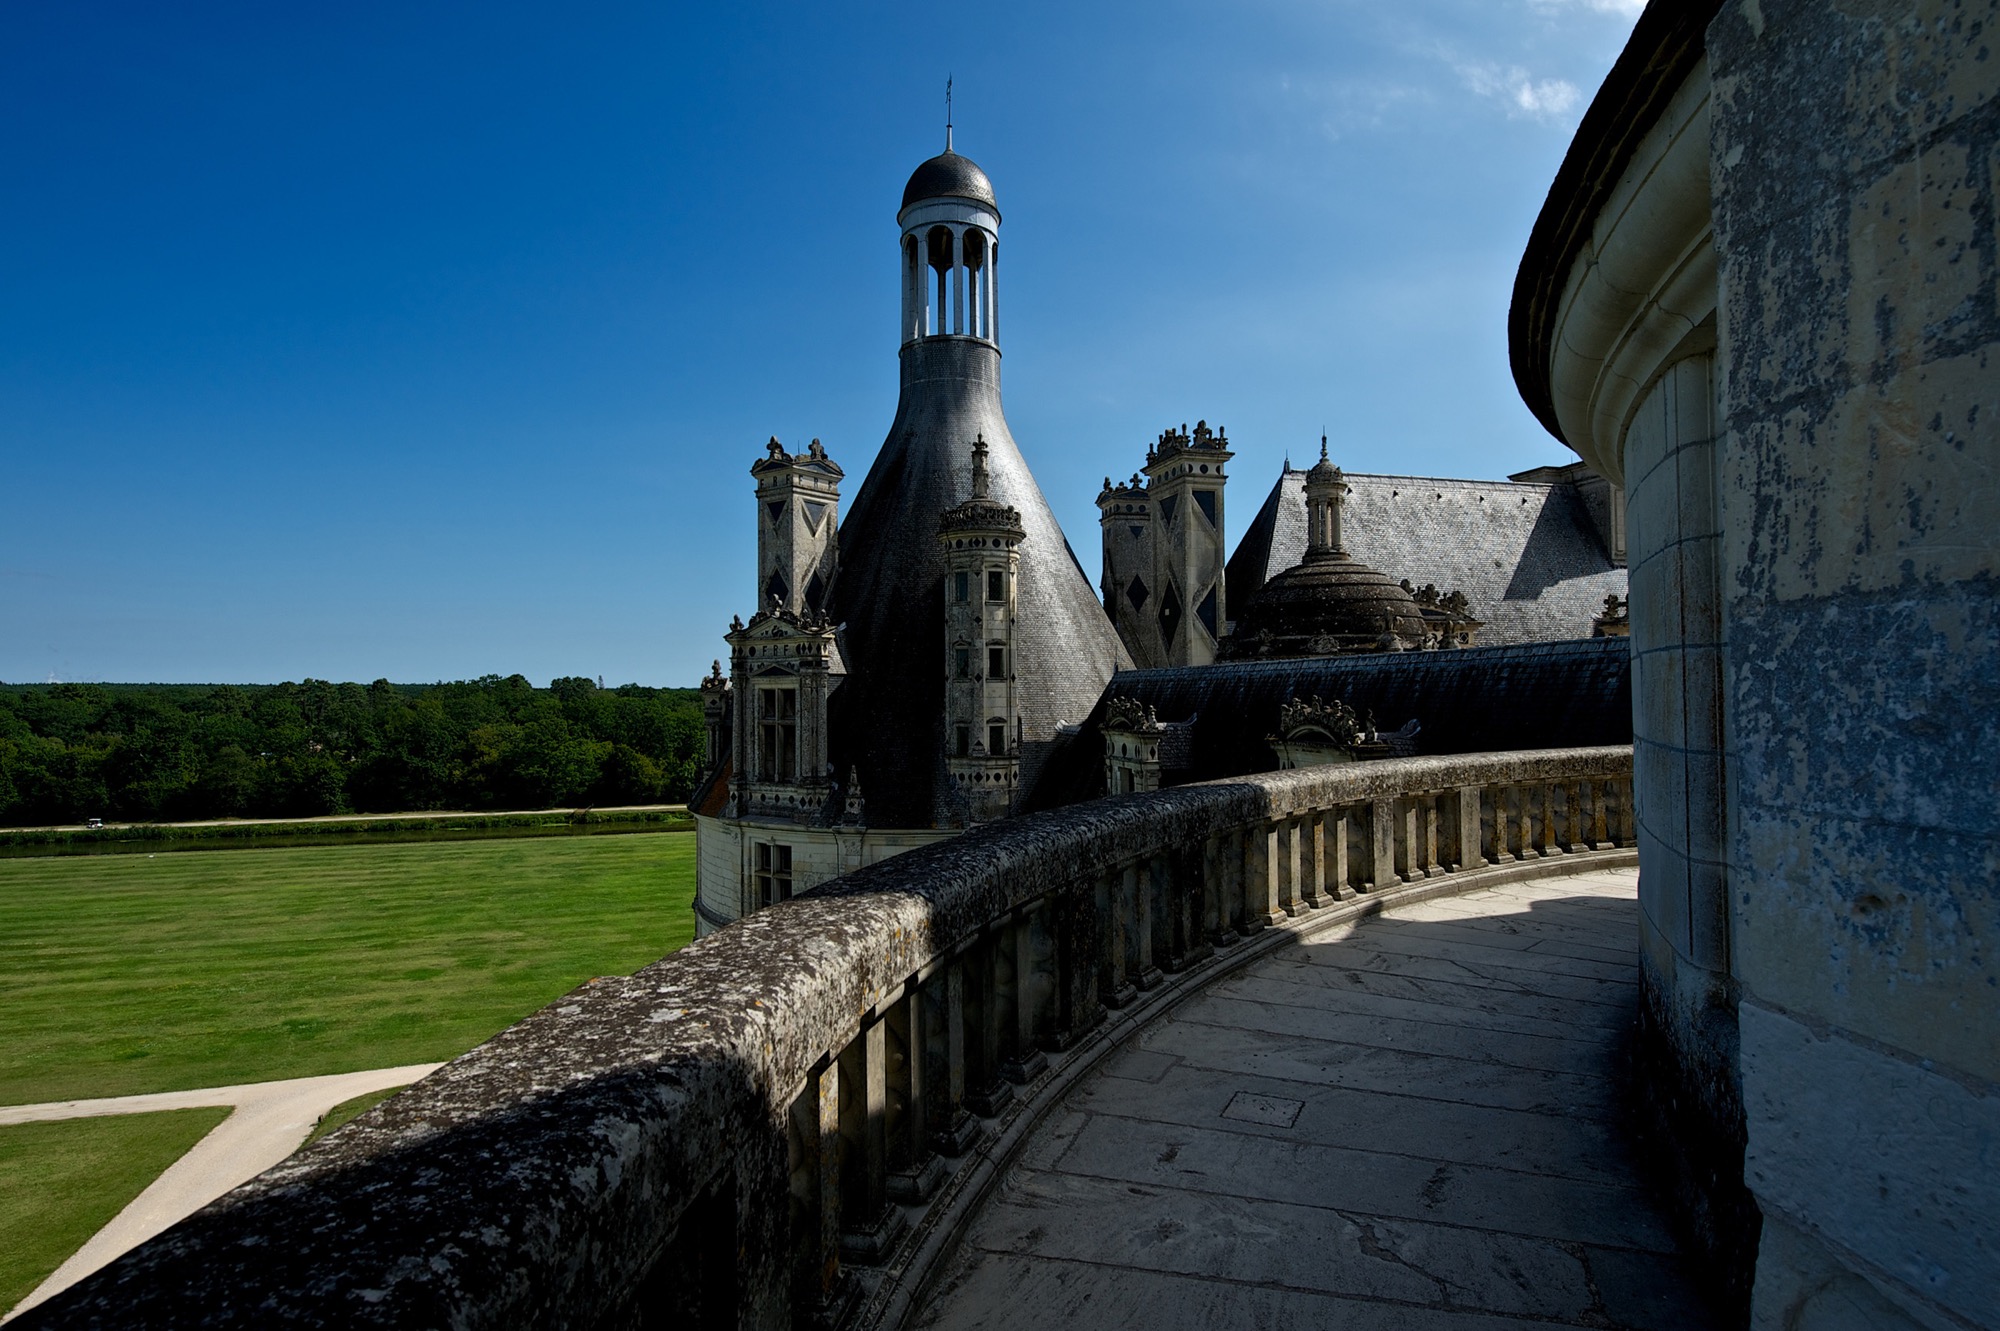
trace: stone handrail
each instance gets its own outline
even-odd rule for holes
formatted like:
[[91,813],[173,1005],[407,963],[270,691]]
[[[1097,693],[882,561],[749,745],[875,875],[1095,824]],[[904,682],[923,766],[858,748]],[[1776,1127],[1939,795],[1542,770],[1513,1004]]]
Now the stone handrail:
[[22,1318],[22,1327],[447,1326],[461,1328],[787,1327],[833,1321],[854,1293],[847,1267],[881,1261],[896,1247],[908,1205],[922,1203],[1015,1088],[1135,995],[1277,920],[1401,884],[1482,866],[1632,844],[1631,749],[1616,747],[1378,761],[1258,775],[1084,804],[1006,821],[887,861],[747,918],[635,974],[588,983]]

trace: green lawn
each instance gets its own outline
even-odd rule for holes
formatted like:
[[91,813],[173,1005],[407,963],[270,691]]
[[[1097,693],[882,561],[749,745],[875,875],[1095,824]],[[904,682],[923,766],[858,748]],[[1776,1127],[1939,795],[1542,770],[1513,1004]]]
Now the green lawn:
[[214,1107],[0,1127],[0,1314],[13,1307],[152,1182],[154,1178],[229,1114],[228,1107]]
[[691,938],[694,837],[686,832],[492,841],[185,852],[172,854],[0,860],[0,1104],[106,1096],[276,1079],[448,1059],[595,975],[630,973]]
[[366,1093],[339,1103],[322,1115],[301,1146],[308,1145],[329,1134],[406,1088],[399,1086]]

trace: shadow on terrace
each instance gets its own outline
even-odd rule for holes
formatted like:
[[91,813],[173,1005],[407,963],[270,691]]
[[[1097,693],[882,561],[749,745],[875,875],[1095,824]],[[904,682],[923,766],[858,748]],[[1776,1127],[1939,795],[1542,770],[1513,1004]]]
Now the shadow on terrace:
[[945,1267],[995,1176],[1082,1073],[1189,994],[1312,928],[1509,879],[1632,863],[1631,749],[1617,747],[1406,759],[1284,772],[1111,799],[1010,820],[886,862],[748,918],[633,975],[587,984],[21,1319],[22,1327],[157,1326],[755,1327],[900,1325]]

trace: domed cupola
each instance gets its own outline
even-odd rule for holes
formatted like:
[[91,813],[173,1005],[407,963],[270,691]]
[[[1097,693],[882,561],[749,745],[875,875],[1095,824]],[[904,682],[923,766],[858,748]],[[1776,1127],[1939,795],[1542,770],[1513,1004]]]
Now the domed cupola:
[[969,159],[948,150],[921,163],[910,177],[903,194],[901,208],[906,209],[919,202],[942,199],[959,199],[981,204],[998,216],[997,201],[990,180],[982,169]]
[[940,338],[971,338],[997,349],[998,335],[997,231],[1001,220],[993,185],[981,167],[952,150],[950,124],[946,124],[946,151],[921,163],[907,181],[899,214],[903,274],[902,341],[906,344]]
[[1320,460],[1307,472],[1308,548],[1302,562],[1270,579],[1250,597],[1237,618],[1225,655],[1235,660],[1263,656],[1292,657],[1422,648],[1426,635],[1423,612],[1410,592],[1391,577],[1351,557],[1342,546],[1341,510],[1348,487],[1339,468],[1329,462],[1324,438]]

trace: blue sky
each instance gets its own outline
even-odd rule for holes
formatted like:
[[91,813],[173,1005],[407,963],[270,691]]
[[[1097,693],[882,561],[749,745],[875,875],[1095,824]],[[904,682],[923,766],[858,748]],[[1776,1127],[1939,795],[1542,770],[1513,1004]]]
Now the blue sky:
[[1230,495],[1232,542],[1289,454],[1307,457],[1324,426],[1349,469],[1483,478],[1570,459],[1518,403],[1505,362],[1505,309],[1520,249],[1577,122],[1637,15],[1631,0],[1324,0],[1308,3],[957,6],[572,4],[10,5],[0,9],[0,392],[0,680],[434,680],[495,672],[688,685],[704,672],[730,616],[753,605],[751,464],[765,438],[822,439],[857,487],[892,417],[896,382],[895,212],[907,173],[941,146],[943,80],[956,78],[957,147],[990,172],[1004,212],[1003,339],[1008,420],[1086,568],[1098,564],[1094,496],[1104,474],[1129,475],[1160,428],[1201,418],[1226,425],[1239,454]]

